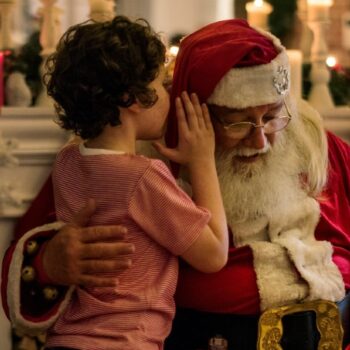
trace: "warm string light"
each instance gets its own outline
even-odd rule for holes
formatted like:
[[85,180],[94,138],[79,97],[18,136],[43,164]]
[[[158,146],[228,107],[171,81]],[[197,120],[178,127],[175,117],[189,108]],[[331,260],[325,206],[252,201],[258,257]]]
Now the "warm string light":
[[178,53],[179,49],[179,47],[174,45],[170,47],[169,50],[170,55],[176,57]]
[[331,68],[335,68],[336,67],[338,62],[337,61],[336,57],[332,56],[328,56],[326,60],[326,62],[327,66]]

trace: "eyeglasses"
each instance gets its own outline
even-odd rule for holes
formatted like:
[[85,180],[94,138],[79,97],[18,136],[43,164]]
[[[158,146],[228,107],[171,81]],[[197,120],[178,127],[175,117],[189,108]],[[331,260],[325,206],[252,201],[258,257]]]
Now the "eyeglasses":
[[288,107],[284,101],[284,105],[288,114],[288,116],[273,117],[262,124],[257,124],[250,122],[242,122],[230,123],[226,122],[219,117],[218,117],[213,114],[213,116],[223,127],[229,136],[235,139],[242,139],[250,135],[255,128],[262,128],[265,134],[271,134],[281,130],[285,128],[289,123],[292,118],[292,116]]

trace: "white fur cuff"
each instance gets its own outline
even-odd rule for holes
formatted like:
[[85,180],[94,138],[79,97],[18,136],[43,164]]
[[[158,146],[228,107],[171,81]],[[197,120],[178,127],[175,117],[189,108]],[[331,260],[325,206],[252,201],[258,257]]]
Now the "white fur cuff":
[[53,324],[64,309],[68,303],[74,287],[70,287],[59,307],[56,314],[46,320],[38,322],[29,320],[21,313],[21,295],[20,291],[21,283],[21,275],[23,260],[24,243],[30,238],[40,232],[55,230],[59,230],[65,223],[60,222],[53,223],[41,226],[29,231],[21,237],[16,246],[13,255],[9,269],[7,288],[7,301],[9,308],[10,317],[12,324],[16,329],[24,331],[30,334],[36,334],[46,330],[48,328]]

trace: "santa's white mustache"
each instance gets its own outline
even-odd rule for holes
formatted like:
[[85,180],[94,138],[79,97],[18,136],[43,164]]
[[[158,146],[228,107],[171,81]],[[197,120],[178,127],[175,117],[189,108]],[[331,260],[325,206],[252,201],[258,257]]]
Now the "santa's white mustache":
[[254,156],[260,154],[264,154],[270,151],[271,147],[271,144],[268,142],[266,142],[266,144],[263,149],[259,149],[248,147],[244,147],[244,146],[237,148],[232,149],[230,152],[232,156],[249,157]]

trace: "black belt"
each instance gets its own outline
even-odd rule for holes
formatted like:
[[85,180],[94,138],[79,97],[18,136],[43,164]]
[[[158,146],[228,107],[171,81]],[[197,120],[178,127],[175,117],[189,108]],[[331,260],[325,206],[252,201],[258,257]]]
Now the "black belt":
[[[257,346],[259,316],[254,316],[200,312],[194,310],[178,308],[176,314],[173,324],[172,331],[165,343],[164,350],[207,350],[209,339],[221,334],[228,342],[228,350],[256,350]],[[282,318],[283,330],[283,334],[280,344],[284,350],[317,350],[318,344],[320,337],[316,324],[316,314],[312,311],[305,311],[287,315]],[[338,307],[341,313],[344,332],[344,345],[350,342],[349,326],[350,302],[350,294],[348,293],[347,297],[340,303],[338,303]]]

